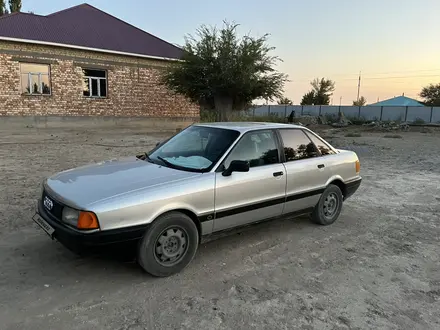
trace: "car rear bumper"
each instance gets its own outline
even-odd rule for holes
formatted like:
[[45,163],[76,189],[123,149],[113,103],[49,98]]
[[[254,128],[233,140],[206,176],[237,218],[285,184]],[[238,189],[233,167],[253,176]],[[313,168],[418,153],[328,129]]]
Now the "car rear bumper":
[[62,223],[46,211],[41,200],[39,200],[38,203],[37,214],[53,228],[53,233],[49,234],[46,229],[41,226],[41,224],[34,220],[40,227],[48,233],[51,238],[56,240],[70,250],[76,253],[88,253],[113,252],[120,249],[125,249],[128,245],[128,243],[137,243],[139,239],[143,236],[148,226],[140,226],[87,233],[76,230]]
[[359,188],[361,184],[362,180],[362,178],[358,178],[358,179],[346,183],[346,190],[345,194],[344,199],[345,200],[352,196]]

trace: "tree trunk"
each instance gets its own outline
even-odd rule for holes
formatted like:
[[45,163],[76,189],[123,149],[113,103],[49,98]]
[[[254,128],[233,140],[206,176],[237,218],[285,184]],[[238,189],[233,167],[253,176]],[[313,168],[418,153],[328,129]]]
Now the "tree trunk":
[[217,114],[218,121],[222,122],[224,121],[228,121],[228,116],[231,112],[232,110],[233,102],[232,98],[228,97],[220,97],[220,96],[214,98],[215,109]]

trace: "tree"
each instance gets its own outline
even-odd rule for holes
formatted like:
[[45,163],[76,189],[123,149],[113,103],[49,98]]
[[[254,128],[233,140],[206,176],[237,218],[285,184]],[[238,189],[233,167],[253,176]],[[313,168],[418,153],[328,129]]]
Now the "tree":
[[423,98],[424,98],[424,104],[430,106],[440,106],[440,83],[435,85],[433,84],[423,87],[423,88],[419,95]]
[[302,98],[301,105],[326,105],[330,104],[330,98],[333,93],[335,89],[335,82],[329,79],[322,78],[320,79],[316,78],[311,82],[312,90],[306,93]]
[[182,94],[206,109],[215,110],[220,121],[227,120],[227,114],[233,110],[240,110],[250,105],[253,100],[258,99],[272,100],[282,97],[283,86],[287,79],[287,75],[277,72],[274,67],[279,58],[269,54],[274,49],[266,44],[268,34],[256,39],[247,35],[240,39],[236,35],[237,24],[225,22],[223,28],[219,30],[215,28],[209,28],[203,25],[197,30],[198,39],[190,35],[185,37],[184,53],[181,61],[169,66],[163,76],[162,83],[175,92]]
[[278,101],[277,103],[280,105],[292,105],[293,103],[289,98],[285,97],[281,97]]
[[8,12],[6,8],[5,0],[0,0],[0,16],[2,16],[6,14],[8,14]]
[[353,102],[353,106],[365,106],[367,102],[366,98],[363,96],[362,96],[358,99],[360,100],[354,101]]
[[9,0],[9,9],[11,13],[18,12],[22,11],[21,10],[22,5],[22,1],[20,0]]
[[315,101],[315,92],[313,91],[308,91],[302,98],[301,105],[313,105]]

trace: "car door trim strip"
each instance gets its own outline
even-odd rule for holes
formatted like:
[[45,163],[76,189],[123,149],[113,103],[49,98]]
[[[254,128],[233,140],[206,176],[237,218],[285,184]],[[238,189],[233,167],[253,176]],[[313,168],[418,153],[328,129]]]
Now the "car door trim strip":
[[[326,188],[321,188],[310,191],[295,194],[284,197],[269,200],[238,207],[218,212],[215,213],[215,219],[218,219],[238,214],[255,210],[276,205],[283,203],[301,199],[322,194]],[[210,213],[199,216],[199,221],[201,222],[210,221],[214,219],[214,213]]]

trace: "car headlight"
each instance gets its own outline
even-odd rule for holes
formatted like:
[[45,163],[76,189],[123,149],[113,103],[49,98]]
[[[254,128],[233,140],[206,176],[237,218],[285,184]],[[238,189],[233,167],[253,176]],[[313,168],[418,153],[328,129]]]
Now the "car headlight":
[[67,207],[64,207],[62,213],[62,221],[65,223],[74,227],[77,227],[79,215],[80,212],[71,208]]

